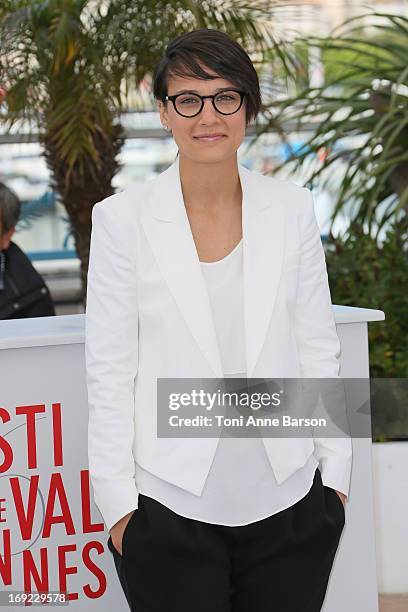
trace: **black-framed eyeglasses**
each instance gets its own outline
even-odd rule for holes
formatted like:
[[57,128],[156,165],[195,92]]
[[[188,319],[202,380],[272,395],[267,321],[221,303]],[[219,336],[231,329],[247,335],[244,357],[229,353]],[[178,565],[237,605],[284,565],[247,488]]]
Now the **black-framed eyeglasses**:
[[244,99],[248,92],[235,89],[229,89],[212,95],[202,96],[198,94],[186,92],[170,96],[165,96],[165,101],[170,100],[178,114],[184,117],[193,117],[199,114],[203,108],[205,99],[210,98],[216,111],[224,115],[230,115],[236,113],[241,107]]

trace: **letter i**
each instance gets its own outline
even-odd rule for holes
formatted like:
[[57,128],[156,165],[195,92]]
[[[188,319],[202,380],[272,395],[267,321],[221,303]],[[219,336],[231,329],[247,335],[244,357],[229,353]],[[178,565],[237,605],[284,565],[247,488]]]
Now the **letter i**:
[[61,409],[61,403],[53,403],[52,406],[53,430],[54,454],[54,466],[63,466],[62,438],[62,432]]

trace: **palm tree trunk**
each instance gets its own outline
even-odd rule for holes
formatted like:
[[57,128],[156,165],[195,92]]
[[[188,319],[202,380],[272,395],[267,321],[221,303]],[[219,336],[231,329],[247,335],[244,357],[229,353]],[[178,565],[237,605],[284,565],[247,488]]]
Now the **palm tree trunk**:
[[112,180],[120,167],[117,157],[124,142],[124,134],[122,126],[113,124],[109,134],[106,130],[94,132],[93,137],[93,144],[100,155],[97,162],[87,156],[85,166],[81,167],[80,163],[76,163],[71,169],[65,159],[61,159],[57,148],[53,143],[52,134],[45,134],[42,138],[45,158],[51,173],[51,186],[59,195],[69,217],[74,238],[75,248],[81,263],[81,300],[85,309],[86,303],[86,283],[89,258],[91,227],[91,212],[94,204],[113,194]]

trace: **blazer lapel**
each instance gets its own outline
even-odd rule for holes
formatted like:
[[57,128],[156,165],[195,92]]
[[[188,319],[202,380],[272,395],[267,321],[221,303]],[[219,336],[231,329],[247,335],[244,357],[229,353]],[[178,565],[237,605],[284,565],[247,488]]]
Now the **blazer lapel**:
[[[160,270],[192,334],[217,377],[224,377],[211,307],[207,291],[184,203],[179,172],[179,157],[171,166],[152,180],[145,212],[142,216],[143,227]],[[284,219],[283,202],[273,200],[272,181],[261,174],[253,172],[238,164],[239,173],[243,195],[242,210],[244,268],[243,273],[246,356],[248,379],[252,375],[266,335],[277,291],[282,263],[284,233],[283,229]]]
[[[280,278],[283,259],[284,239],[284,201],[278,197],[278,189],[273,189],[275,181],[261,174],[250,171],[243,166],[239,166],[241,183],[243,191],[243,262],[245,329],[247,372],[248,379],[252,376],[262,349],[272,315]],[[272,370],[270,376],[274,375]]]

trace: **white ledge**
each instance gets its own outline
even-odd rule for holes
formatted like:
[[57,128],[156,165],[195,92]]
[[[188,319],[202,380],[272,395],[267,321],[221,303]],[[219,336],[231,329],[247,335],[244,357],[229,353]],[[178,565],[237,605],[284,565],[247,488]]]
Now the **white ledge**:
[[385,319],[385,315],[383,311],[374,309],[337,305],[333,305],[335,320],[336,324],[352,323],[361,322],[381,321]]
[[[0,349],[17,348],[41,346],[84,343],[85,337],[85,314],[73,314],[57,316],[15,319],[0,321]],[[361,322],[380,321],[385,319],[384,311],[379,310],[337,305],[333,305],[333,308],[336,324],[344,324]]]
[[85,314],[73,314],[68,315],[28,318],[5,320],[0,321],[0,349],[54,345],[84,343],[85,337]]

